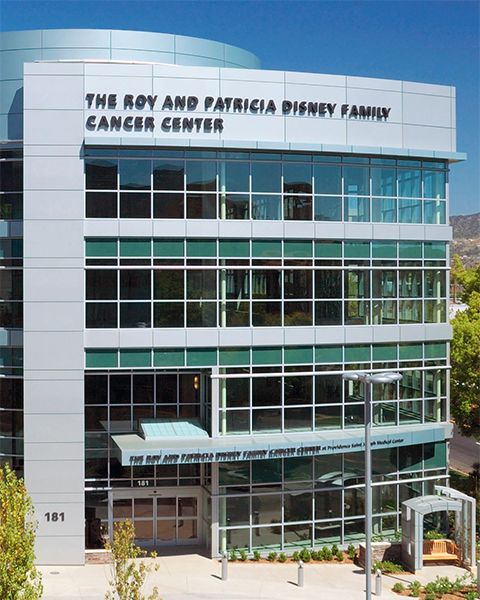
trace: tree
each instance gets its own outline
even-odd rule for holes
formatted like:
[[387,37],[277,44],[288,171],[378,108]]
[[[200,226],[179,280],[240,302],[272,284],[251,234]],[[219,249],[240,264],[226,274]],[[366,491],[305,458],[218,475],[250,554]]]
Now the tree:
[[5,600],[36,600],[42,597],[43,589],[41,577],[34,564],[35,555],[34,550],[36,528],[37,524],[34,520],[33,506],[25,486],[23,479],[19,479],[6,463],[3,469],[0,465],[0,599]]
[[[108,582],[113,589],[105,594],[105,600],[159,600],[158,590],[155,586],[148,598],[141,592],[148,575],[152,569],[158,570],[158,564],[154,567],[136,559],[140,559],[146,555],[146,552],[134,544],[135,534],[133,523],[128,520],[114,523],[113,542],[107,542],[105,548],[112,553],[112,562],[111,566],[112,580]],[[152,553],[151,557],[155,558],[156,554]]]
[[468,304],[468,309],[458,313],[451,322],[453,329],[453,339],[451,345],[451,413],[463,435],[475,437],[480,440],[480,294],[480,265],[469,269],[464,268],[460,260],[454,262],[455,278],[462,286],[463,290],[461,296],[462,300]]

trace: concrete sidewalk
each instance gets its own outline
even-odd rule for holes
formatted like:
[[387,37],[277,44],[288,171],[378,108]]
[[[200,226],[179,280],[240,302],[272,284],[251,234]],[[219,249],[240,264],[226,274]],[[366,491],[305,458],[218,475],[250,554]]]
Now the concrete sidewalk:
[[[297,587],[297,566],[293,563],[282,564],[228,563],[228,581],[220,580],[221,567],[219,562],[196,554],[179,556],[162,556],[157,559],[160,569],[149,576],[146,588],[149,592],[155,584],[158,588],[162,600],[296,600],[364,600],[364,572],[358,567],[351,564],[305,564],[305,584],[303,588]],[[88,565],[84,567],[41,567],[44,584],[44,600],[103,600],[108,587],[109,565]],[[390,600],[402,598],[390,590],[396,581],[402,581],[406,586],[416,578],[424,583],[435,579],[437,575],[454,578],[467,572],[457,567],[447,566],[428,566],[415,575],[403,574],[392,576],[383,576],[383,586],[382,599]],[[374,592],[375,583],[372,577],[372,588]]]

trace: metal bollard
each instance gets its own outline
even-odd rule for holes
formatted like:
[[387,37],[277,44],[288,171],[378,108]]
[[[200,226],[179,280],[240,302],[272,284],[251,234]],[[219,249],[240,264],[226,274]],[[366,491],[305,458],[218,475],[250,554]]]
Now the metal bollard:
[[381,596],[382,594],[382,574],[380,569],[376,569],[375,586],[375,595],[377,596]]
[[224,552],[224,553],[221,560],[221,579],[226,582],[228,575],[228,557],[226,552]]
[[297,586],[299,587],[303,587],[304,585],[304,564],[302,560],[298,560],[298,577]]

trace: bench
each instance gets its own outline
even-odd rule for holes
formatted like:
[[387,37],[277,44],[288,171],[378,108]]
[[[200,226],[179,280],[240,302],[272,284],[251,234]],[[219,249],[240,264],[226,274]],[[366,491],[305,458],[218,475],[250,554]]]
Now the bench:
[[455,561],[459,560],[459,550],[453,541],[449,540],[425,540],[423,543],[423,562],[450,561]]

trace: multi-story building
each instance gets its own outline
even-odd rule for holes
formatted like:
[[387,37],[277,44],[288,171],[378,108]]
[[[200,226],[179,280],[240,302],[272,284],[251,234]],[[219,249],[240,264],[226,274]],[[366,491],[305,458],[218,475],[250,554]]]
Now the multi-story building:
[[1,309],[0,450],[25,478],[38,518],[37,555],[40,563],[83,563],[85,548],[101,544],[101,526],[111,531],[114,521],[132,518],[140,545],[205,544],[214,556],[229,548],[290,549],[361,541],[364,531],[363,386],[341,380],[344,370],[401,371],[402,382],[375,387],[373,401],[373,533],[390,537],[399,527],[400,502],[448,481],[448,322],[448,166],[465,157],[455,149],[455,89],[449,86],[345,76],[262,70],[251,53],[220,43],[166,34],[99,30],[46,30],[2,33],[1,108]]

